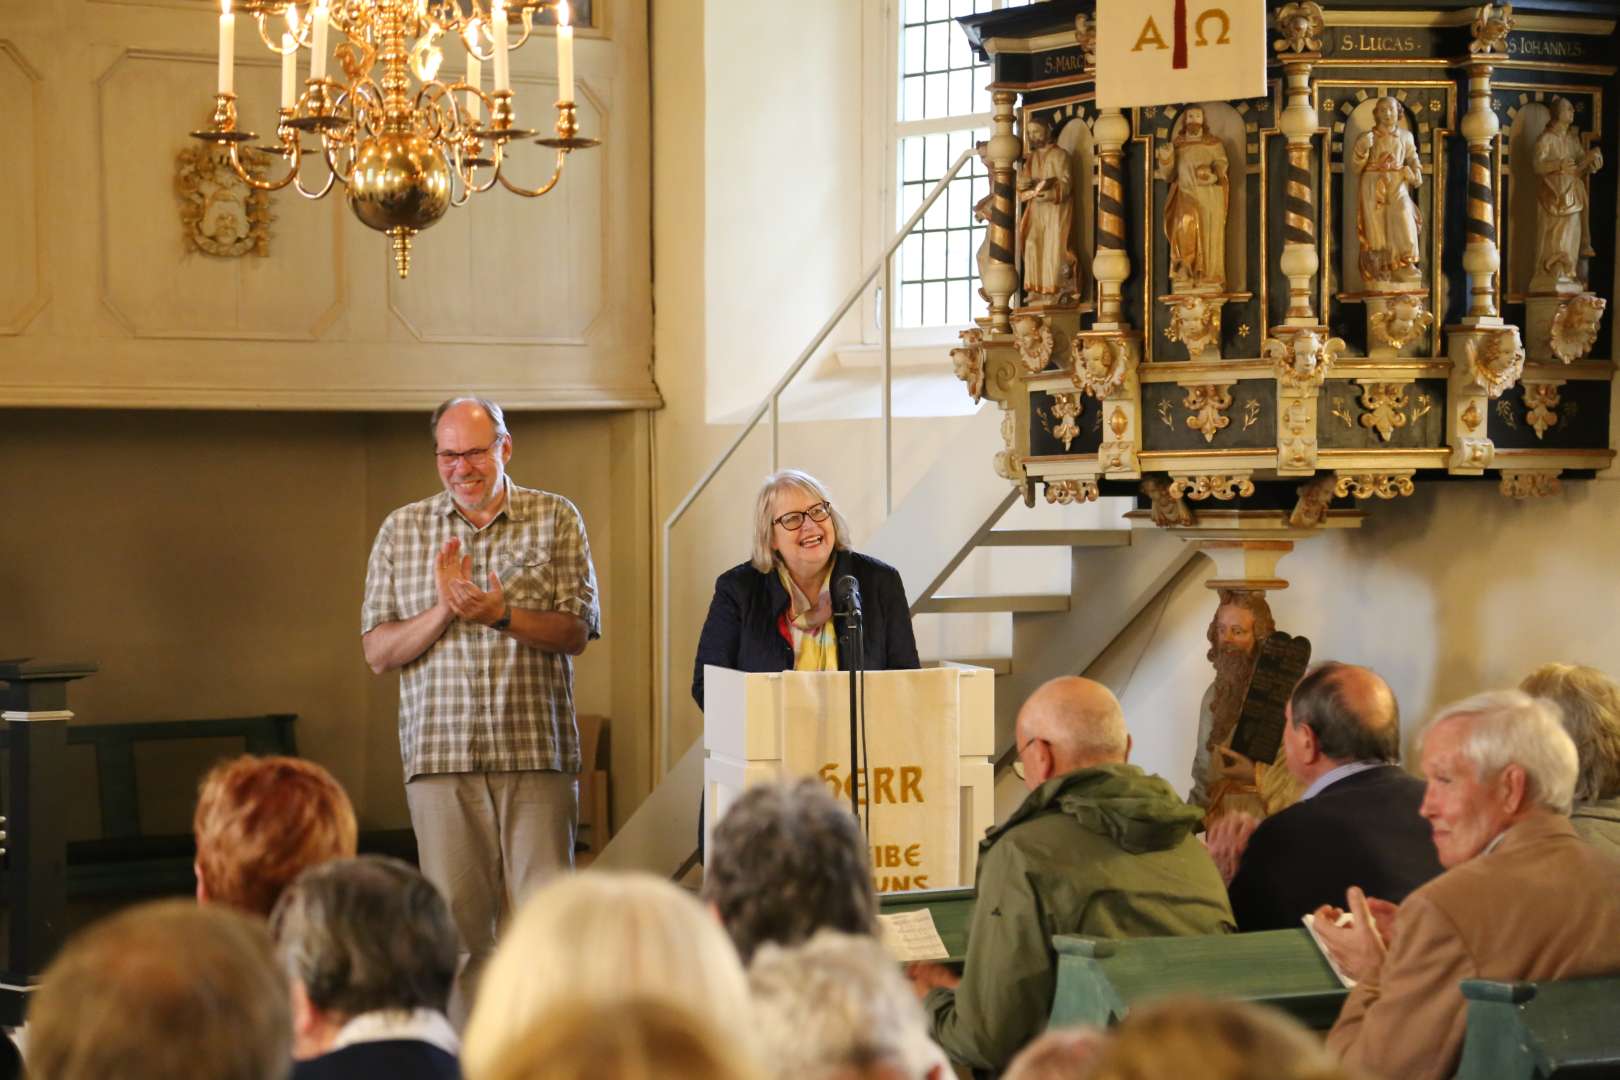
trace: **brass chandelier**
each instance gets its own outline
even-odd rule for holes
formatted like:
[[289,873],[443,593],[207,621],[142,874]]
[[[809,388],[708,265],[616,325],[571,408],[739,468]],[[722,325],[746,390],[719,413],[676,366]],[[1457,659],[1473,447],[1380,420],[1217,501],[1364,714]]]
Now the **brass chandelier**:
[[[254,18],[262,43],[281,58],[281,96],[275,146],[254,148],[285,159],[285,176],[260,180],[243,161],[242,148],[259,137],[238,128],[234,73],[235,18],[231,0],[221,0],[217,94],[211,125],[191,135],[224,148],[234,174],[256,190],[275,191],[291,185],[305,198],[320,199],[341,181],[351,208],[363,223],[390,236],[399,277],[409,274],[411,239],[447,212],[499,184],[510,192],[532,198],[546,195],[559,181],[568,152],[599,144],[578,134],[573,79],[573,32],[567,0],[321,0],[304,9],[290,0],[238,0],[237,9]],[[554,11],[557,33],[559,92],[554,136],[535,140],[556,150],[556,166],[549,180],[533,189],[517,185],[505,174],[505,144],[537,134],[515,125],[508,53],[529,41],[537,12]],[[436,78],[444,57],[440,43],[460,38],[466,54],[466,80],[448,84]],[[328,174],[320,184],[306,187],[301,166],[305,153],[323,156]],[[309,74],[300,93],[297,81],[299,53],[309,49]],[[493,62],[493,90],[482,90],[482,65]],[[343,71],[338,79],[327,74],[329,55]],[[329,51],[334,31],[344,39]],[[304,148],[306,135],[319,147]]]

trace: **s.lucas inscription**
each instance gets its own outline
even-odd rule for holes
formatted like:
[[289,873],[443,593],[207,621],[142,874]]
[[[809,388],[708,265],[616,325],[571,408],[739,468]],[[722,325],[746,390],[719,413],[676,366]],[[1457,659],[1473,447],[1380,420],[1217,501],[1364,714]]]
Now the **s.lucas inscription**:
[[1333,38],[1336,53],[1370,53],[1411,55],[1426,51],[1427,41],[1413,34],[1378,30],[1365,30],[1349,29],[1336,32]]

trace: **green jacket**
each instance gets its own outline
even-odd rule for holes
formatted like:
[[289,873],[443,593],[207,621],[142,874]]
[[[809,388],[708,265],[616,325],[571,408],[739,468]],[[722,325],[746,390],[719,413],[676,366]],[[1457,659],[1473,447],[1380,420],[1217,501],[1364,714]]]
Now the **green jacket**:
[[1079,934],[1109,938],[1231,933],[1234,922],[1223,881],[1194,831],[1202,812],[1183,803],[1164,780],[1127,764],[1110,764],[1076,771],[1050,780],[1034,791],[1004,824],[990,831],[980,845],[976,900],[962,982],[956,990],[935,989],[925,1001],[935,1038],[953,1059],[976,1069],[998,1071],[1044,1027],[1052,1006],[1056,980],[1055,934]]

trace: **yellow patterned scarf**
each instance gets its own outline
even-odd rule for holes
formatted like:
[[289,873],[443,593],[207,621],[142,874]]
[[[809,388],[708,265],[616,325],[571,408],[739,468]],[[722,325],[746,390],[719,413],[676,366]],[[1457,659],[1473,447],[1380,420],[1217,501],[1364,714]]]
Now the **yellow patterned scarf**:
[[834,671],[839,669],[836,633],[832,617],[831,599],[828,589],[832,568],[830,562],[819,584],[817,599],[813,602],[801,591],[783,565],[778,562],[777,573],[790,598],[790,607],[787,617],[795,660],[794,671]]

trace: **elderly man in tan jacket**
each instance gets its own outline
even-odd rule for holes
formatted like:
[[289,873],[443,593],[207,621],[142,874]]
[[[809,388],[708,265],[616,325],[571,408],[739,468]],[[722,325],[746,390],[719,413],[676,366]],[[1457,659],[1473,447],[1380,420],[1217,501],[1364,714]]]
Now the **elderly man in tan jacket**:
[[1421,763],[1428,784],[1421,811],[1430,823],[1443,874],[1412,893],[1398,908],[1350,889],[1354,925],[1340,929],[1332,925],[1342,912],[1327,906],[1316,912],[1318,927],[1342,968],[1358,981],[1327,1040],[1346,1062],[1381,1077],[1414,1080],[1450,1077],[1456,1069],[1465,1031],[1466,1009],[1458,985],[1465,978],[1542,981],[1620,972],[1620,863],[1579,840],[1568,820],[1578,765],[1575,747],[1548,705],[1517,690],[1480,694],[1441,710],[1422,737]]

